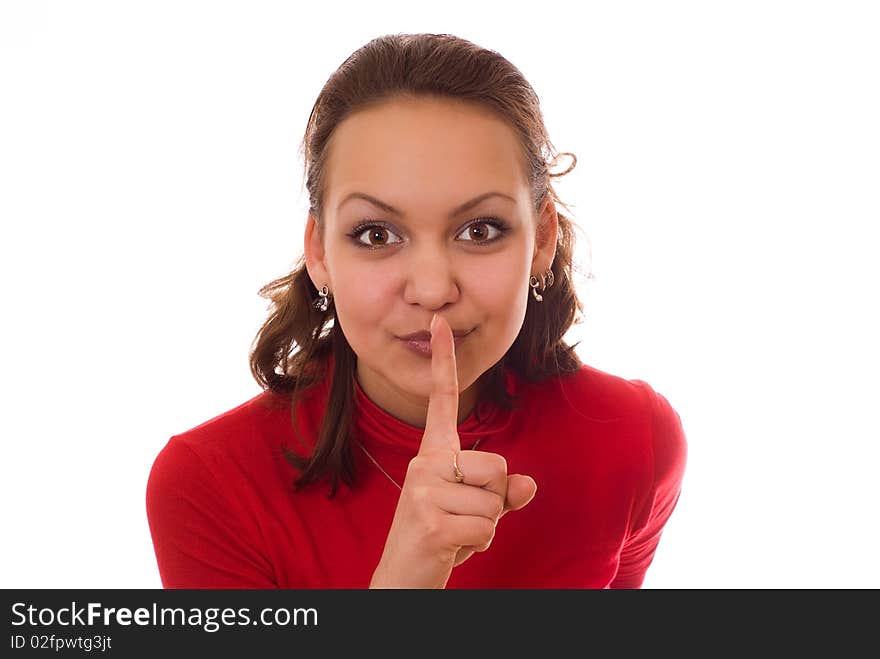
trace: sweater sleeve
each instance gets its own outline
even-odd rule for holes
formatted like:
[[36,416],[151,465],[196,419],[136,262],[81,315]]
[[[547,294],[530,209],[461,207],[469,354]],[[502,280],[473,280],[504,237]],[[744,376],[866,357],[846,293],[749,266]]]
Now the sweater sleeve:
[[654,556],[664,527],[676,506],[680,496],[687,455],[687,444],[680,417],[664,396],[654,391],[647,383],[636,380],[648,395],[652,434],[650,445],[653,479],[645,498],[639,498],[641,511],[635,511],[632,528],[622,548],[618,571],[609,587],[613,588],[640,588]]
[[218,479],[201,457],[183,440],[175,436],[171,438],[156,458],[151,469],[146,488],[146,511],[163,588],[208,589],[258,589],[277,588],[271,564],[255,542],[259,534],[254,524],[248,524],[242,508],[227,492],[228,485]]

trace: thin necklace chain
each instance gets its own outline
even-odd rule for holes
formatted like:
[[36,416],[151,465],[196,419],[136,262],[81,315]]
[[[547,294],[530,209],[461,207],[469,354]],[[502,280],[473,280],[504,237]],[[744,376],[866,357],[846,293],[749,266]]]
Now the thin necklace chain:
[[[360,441],[355,439],[354,441],[358,444],[367,456],[373,463],[398,489],[402,491],[402,486],[394,479],[388,473],[370,453]],[[481,438],[468,450],[475,450],[476,448],[482,440]]]

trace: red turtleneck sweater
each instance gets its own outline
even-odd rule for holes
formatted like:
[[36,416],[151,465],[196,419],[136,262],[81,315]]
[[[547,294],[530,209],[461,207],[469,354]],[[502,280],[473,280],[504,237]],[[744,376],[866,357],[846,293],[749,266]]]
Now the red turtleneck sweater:
[[[458,428],[462,449],[469,449],[481,438],[479,449],[504,455],[510,472],[531,475],[539,485],[535,497],[526,507],[503,516],[489,550],[477,553],[452,571],[446,588],[640,588],[663,529],[678,500],[686,461],[686,442],[679,416],[664,398],[641,380],[626,380],[585,365],[575,374],[529,384],[508,369],[504,372],[508,391],[519,397],[519,407],[510,411],[482,402],[480,424],[472,413]],[[146,513],[164,588],[367,588],[383,550],[400,492],[357,446],[353,447],[359,479],[353,490],[341,483],[334,500],[327,497],[327,482],[294,493],[291,486],[298,472],[281,454],[281,446],[306,454],[294,437],[289,406],[272,406],[280,397],[265,391],[235,408],[169,439],[152,466],[146,490]],[[388,473],[402,485],[409,460],[416,455],[424,430],[400,421],[374,404],[354,380],[357,395],[353,432]],[[313,447],[325,405],[328,381],[310,388],[297,411],[298,431]]]

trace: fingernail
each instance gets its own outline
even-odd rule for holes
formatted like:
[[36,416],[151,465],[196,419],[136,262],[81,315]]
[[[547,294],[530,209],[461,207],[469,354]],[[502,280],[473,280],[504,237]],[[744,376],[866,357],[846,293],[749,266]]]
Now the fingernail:
[[435,313],[432,317],[432,319],[430,325],[430,329],[432,336],[434,332],[437,319],[437,314]]

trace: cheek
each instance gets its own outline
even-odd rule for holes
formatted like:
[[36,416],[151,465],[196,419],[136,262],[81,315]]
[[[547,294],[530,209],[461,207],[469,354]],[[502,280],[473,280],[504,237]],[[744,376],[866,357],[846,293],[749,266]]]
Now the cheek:
[[334,292],[337,317],[351,345],[366,343],[375,335],[377,328],[384,326],[383,319],[387,318],[393,305],[393,284],[374,271],[367,273],[355,268],[337,269],[334,278],[340,283]]
[[469,290],[470,295],[485,312],[490,316],[503,318],[517,315],[520,308],[524,309],[523,299],[526,289],[527,271],[508,261],[495,267],[473,272],[468,276],[471,283]]
[[495,269],[491,276],[486,274],[472,280],[478,283],[466,292],[470,300],[469,306],[477,311],[476,318],[481,327],[476,341],[471,343],[469,354],[476,360],[470,366],[486,368],[502,357],[515,340],[521,329],[525,316],[527,306],[526,289],[520,280],[527,276],[520,277],[517,267],[509,264],[506,268]]

